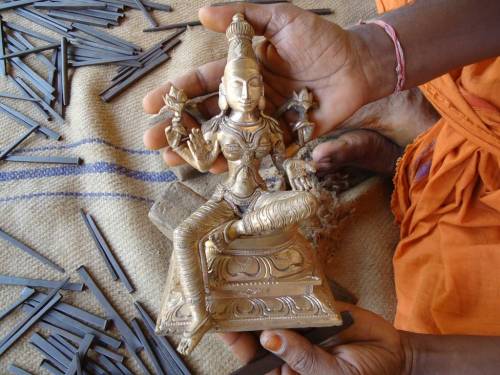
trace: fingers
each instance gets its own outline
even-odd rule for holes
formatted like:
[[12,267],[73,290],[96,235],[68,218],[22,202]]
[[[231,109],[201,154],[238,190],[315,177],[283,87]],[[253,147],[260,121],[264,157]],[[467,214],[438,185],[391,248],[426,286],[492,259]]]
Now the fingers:
[[173,85],[179,89],[183,89],[188,97],[191,98],[204,95],[218,90],[219,86],[226,62],[225,58],[216,61],[208,63],[198,68],[163,85],[148,93],[143,100],[143,106],[145,113],[152,114],[158,113],[164,105],[163,97],[169,92],[171,86]]
[[289,62],[282,58],[273,44],[267,40],[265,40],[258,44],[255,51],[258,59],[266,69],[275,74],[279,74],[284,75],[290,70]]
[[265,331],[261,334],[260,339],[262,346],[284,360],[290,368],[300,374],[324,374],[329,373],[334,374],[339,370],[338,365],[334,357],[319,347],[311,344],[305,337],[293,331],[285,330],[273,330],[271,331]]
[[363,129],[350,131],[340,135],[338,138],[322,143],[315,148],[313,152],[313,158],[317,165],[319,175],[326,174],[348,165],[370,170],[374,172],[390,175],[393,174],[397,158],[400,156],[402,151],[400,147],[377,132]]
[[241,362],[245,364],[251,361],[255,356],[259,346],[256,337],[250,333],[246,332],[232,332],[230,333],[219,334],[220,339],[226,344],[233,353]]

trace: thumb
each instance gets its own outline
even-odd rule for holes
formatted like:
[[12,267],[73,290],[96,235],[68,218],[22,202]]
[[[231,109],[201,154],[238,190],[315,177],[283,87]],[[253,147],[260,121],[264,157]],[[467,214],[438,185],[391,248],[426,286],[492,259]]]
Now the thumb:
[[279,357],[286,362],[289,367],[300,374],[312,374],[316,375],[327,374],[335,374],[338,369],[338,365],[334,357],[319,347],[312,344],[304,337],[294,331],[286,330],[268,330],[261,333],[260,340],[262,346]]

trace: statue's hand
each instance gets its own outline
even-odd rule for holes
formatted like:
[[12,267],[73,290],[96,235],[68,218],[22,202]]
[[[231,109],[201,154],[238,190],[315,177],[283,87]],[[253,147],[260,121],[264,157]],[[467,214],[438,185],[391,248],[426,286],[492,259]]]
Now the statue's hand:
[[180,122],[180,117],[174,117],[171,125],[165,128],[165,133],[169,146],[173,149],[177,148],[182,142],[183,138],[186,138],[187,133],[185,129]]
[[310,163],[306,161],[298,159],[287,159],[284,163],[284,167],[288,177],[291,186],[293,190],[303,191],[307,191],[315,189],[315,183],[314,174],[316,170],[314,166]]
[[200,162],[209,161],[214,159],[214,154],[216,154],[218,149],[218,142],[216,139],[213,144],[208,142],[205,140],[201,131],[199,128],[193,128],[189,137],[189,139],[187,143],[192,155],[196,160]]

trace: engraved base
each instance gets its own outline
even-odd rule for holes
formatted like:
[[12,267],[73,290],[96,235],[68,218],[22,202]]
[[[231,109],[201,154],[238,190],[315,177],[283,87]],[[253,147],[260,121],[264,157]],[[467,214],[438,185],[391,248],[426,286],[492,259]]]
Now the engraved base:
[[[211,331],[221,332],[232,331],[247,331],[267,329],[332,326],[342,324],[340,316],[335,310],[333,296],[316,259],[315,253],[305,238],[293,227],[289,231],[255,237],[245,238],[234,241],[224,253],[220,254],[209,248],[206,249],[208,266],[205,282],[207,307],[211,314],[213,325]],[[162,335],[173,334],[181,334],[191,321],[190,310],[183,297],[177,274],[175,257],[172,256],[167,283],[157,326],[157,333]]]

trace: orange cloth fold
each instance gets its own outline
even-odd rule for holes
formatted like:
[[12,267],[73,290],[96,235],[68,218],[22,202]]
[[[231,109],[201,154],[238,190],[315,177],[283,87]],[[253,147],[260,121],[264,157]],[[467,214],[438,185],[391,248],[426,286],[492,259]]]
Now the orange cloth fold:
[[[471,65],[438,78],[421,86],[422,92],[442,116],[436,125],[423,134],[407,149],[398,166],[392,203],[393,212],[401,226],[401,239],[394,257],[395,280],[398,303],[395,324],[397,328],[418,333],[500,335],[500,57]],[[405,0],[377,0],[379,10],[384,11],[406,4]]]

